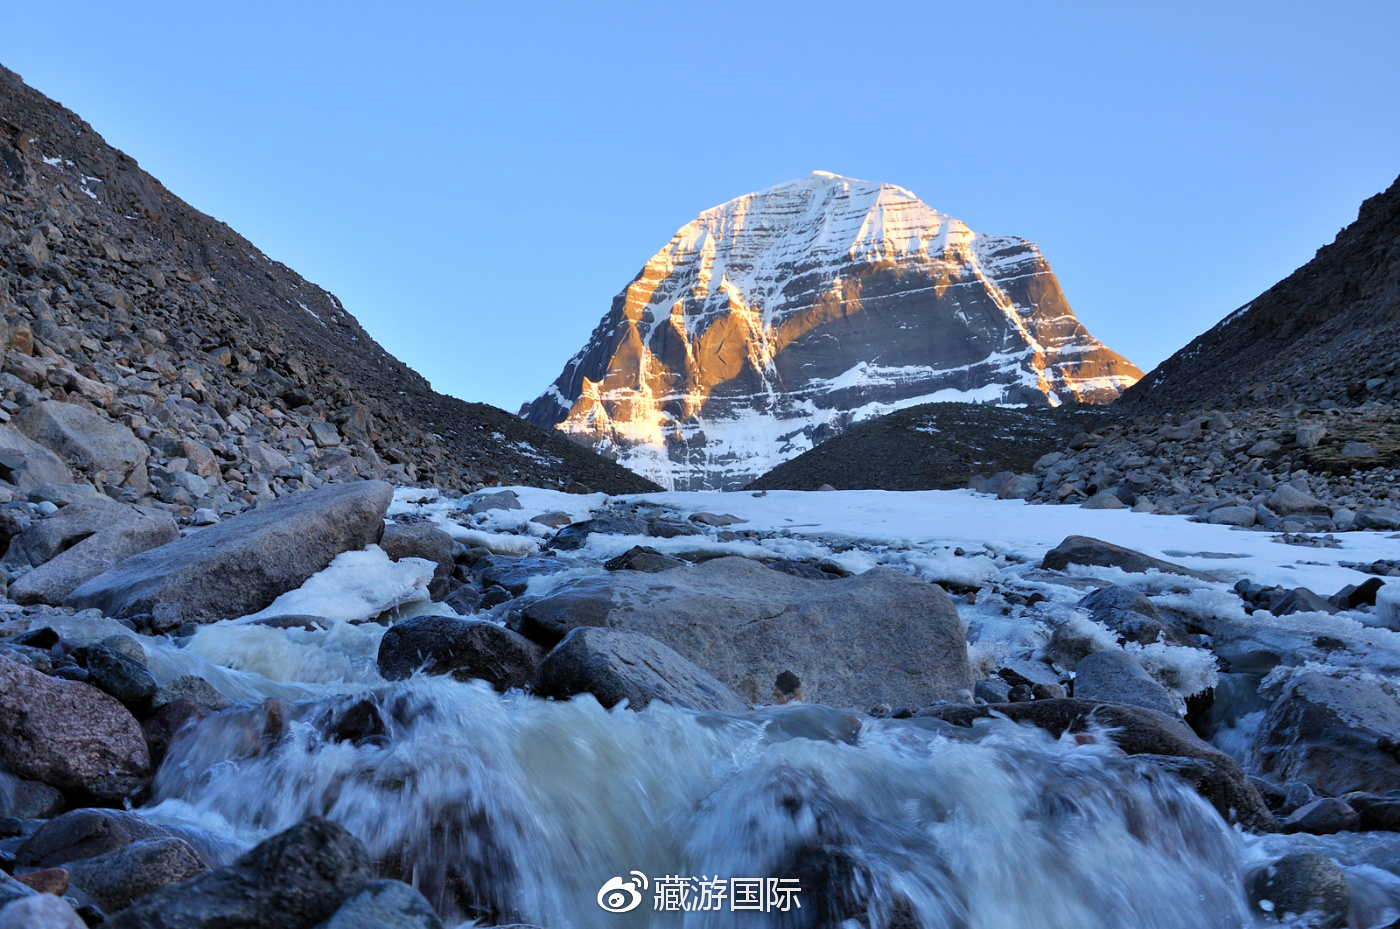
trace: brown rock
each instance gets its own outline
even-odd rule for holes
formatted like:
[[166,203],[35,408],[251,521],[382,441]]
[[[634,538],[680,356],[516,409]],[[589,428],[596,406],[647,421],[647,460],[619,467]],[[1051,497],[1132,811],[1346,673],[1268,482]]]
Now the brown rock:
[[10,660],[0,658],[0,762],[17,774],[68,791],[83,792],[102,802],[117,802],[145,786],[151,775],[150,757],[139,724],[120,702],[88,684],[50,678]]

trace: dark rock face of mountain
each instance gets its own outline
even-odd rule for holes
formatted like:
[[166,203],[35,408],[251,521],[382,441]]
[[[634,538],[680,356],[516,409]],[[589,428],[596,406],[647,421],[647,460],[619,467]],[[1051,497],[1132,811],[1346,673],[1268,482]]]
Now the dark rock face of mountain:
[[1047,263],[1034,244],[1020,238],[981,236],[900,188],[820,173],[737,199],[700,214],[645,265],[552,386],[521,413],[532,422],[568,433],[659,483],[677,489],[734,488],[861,420],[923,402],[946,401],[1054,406],[1067,402],[1107,403],[1141,373],[1093,338],[1076,319]]
[[0,420],[21,422],[23,410],[49,399],[78,404],[134,434],[151,449],[125,481],[132,493],[152,492],[177,505],[234,509],[310,483],[364,476],[460,488],[498,480],[557,487],[573,480],[614,492],[652,490],[652,484],[558,436],[497,409],[444,396],[376,344],[336,298],[265,255],[234,231],[182,202],[74,114],[23,84],[19,76],[0,67],[0,348],[5,351],[0,383]]
[[1312,405],[1329,402],[1351,407],[1372,400],[1393,404],[1400,396],[1397,368],[1400,364],[1400,183],[1398,179],[1389,189],[1363,202],[1356,221],[1341,231],[1333,243],[1320,249],[1311,261],[1177,352],[1128,390],[1115,406],[1129,412],[1175,410],[1209,407],[1279,406],[1294,401]]

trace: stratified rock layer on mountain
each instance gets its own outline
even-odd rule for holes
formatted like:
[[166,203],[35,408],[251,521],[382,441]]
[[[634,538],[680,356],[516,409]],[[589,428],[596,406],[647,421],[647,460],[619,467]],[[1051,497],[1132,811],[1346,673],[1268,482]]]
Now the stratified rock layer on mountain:
[[30,411],[42,407],[55,422],[67,404],[86,407],[95,426],[126,433],[135,457],[74,461],[96,485],[154,494],[177,508],[208,507],[226,514],[259,500],[324,482],[372,477],[467,488],[500,481],[558,487],[574,480],[611,493],[652,489],[649,483],[549,431],[536,429],[504,411],[434,393],[426,380],[380,348],[335,297],[269,257],[233,230],[176,198],[125,154],[112,148],[80,117],[27,86],[12,72],[0,67],[0,350],[0,419],[40,433]]
[[1363,202],[1356,221],[1339,232],[1333,244],[1322,247],[1311,261],[1175,353],[1126,392],[1118,405],[1128,412],[1180,412],[1207,407],[1276,407],[1292,402],[1354,406],[1370,400],[1394,404],[1400,397],[1400,381],[1396,376],[1400,361],[1400,182],[1399,178],[1389,189]]
[[685,227],[644,266],[551,387],[521,412],[531,422],[560,429],[663,485],[677,489],[734,488],[860,420],[919,403],[953,400],[995,404],[1059,405],[1069,401],[1108,403],[1141,375],[1137,368],[1093,338],[1073,315],[1048,264],[1034,244],[1019,238],[978,235],[901,188],[819,173],[708,209]]

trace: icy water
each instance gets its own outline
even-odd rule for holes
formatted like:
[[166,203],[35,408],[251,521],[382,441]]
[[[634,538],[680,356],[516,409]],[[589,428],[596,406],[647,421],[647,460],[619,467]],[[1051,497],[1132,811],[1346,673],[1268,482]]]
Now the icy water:
[[[1197,794],[1148,764],[1123,757],[1102,737],[1061,738],[996,719],[963,730],[932,720],[878,720],[850,710],[792,704],[738,715],[687,712],[656,704],[642,712],[605,710],[589,697],[560,703],[429,676],[391,684],[380,679],[374,661],[385,624],[356,621],[398,603],[384,620],[442,607],[410,602],[427,577],[406,564],[378,575],[367,557],[340,586],[328,571],[313,588],[334,619],[326,630],[280,629],[236,621],[207,626],[186,642],[144,641],[157,680],[198,673],[237,703],[184,735],[161,767],[145,815],[197,829],[206,847],[224,859],[309,815],[327,815],[363,839],[382,871],[414,883],[453,921],[571,927],[928,927],[932,929],[1201,929],[1271,925],[1246,900],[1246,875],[1293,848],[1317,848],[1346,867],[1353,899],[1350,927],[1384,927],[1400,913],[1400,844],[1393,835],[1255,838],[1232,831]],[[795,555],[812,546],[849,562],[900,564],[912,570],[982,571],[1010,579],[1025,561],[988,552],[955,557],[932,542],[856,546],[784,536],[771,543]],[[1035,648],[1034,632],[986,598],[964,612],[975,656]],[[462,530],[478,545],[491,533],[527,550],[539,540],[499,524]],[[586,505],[558,494],[507,517],[517,525],[551,504]],[[1223,580],[1176,596],[1222,603]],[[733,908],[754,878],[766,911]],[[113,631],[75,628],[64,633],[77,640]],[[1235,700],[1241,715],[1253,710],[1246,693]],[[1080,596],[1048,588],[1054,602]]]

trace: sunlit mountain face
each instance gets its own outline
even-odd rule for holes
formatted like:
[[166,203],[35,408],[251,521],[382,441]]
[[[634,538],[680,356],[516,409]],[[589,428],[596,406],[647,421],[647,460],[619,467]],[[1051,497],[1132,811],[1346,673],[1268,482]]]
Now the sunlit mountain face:
[[549,388],[522,412],[535,424],[556,427],[661,484],[676,489],[734,488],[858,421],[910,405],[935,401],[1051,406],[1067,402],[1108,403],[1141,376],[1139,369],[1088,334],[1072,312],[1048,264],[1034,244],[1016,237],[980,235],[899,187],[818,173],[735,199],[703,213],[679,230],[616,298],[586,344]]

